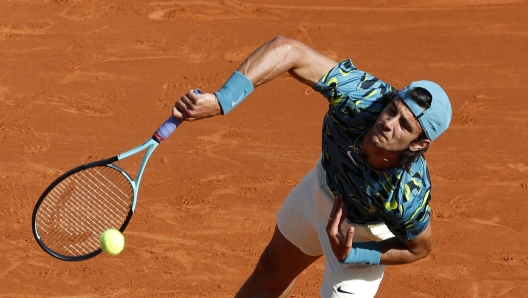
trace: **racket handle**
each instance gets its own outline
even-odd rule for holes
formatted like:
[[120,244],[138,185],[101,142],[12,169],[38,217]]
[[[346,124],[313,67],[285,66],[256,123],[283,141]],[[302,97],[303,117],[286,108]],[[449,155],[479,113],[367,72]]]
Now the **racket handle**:
[[[171,135],[174,131],[182,122],[183,121],[175,118],[171,115],[158,129],[154,134],[154,138],[160,142],[160,143]],[[196,94],[201,94],[203,93],[199,90],[197,89],[193,91]]]

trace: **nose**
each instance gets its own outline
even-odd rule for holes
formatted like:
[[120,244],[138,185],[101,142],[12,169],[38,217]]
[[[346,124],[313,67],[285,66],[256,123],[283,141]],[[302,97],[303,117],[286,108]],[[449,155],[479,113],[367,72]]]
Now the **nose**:
[[393,117],[390,117],[386,119],[382,122],[382,127],[384,131],[391,131],[395,126],[398,121],[398,120],[397,116]]

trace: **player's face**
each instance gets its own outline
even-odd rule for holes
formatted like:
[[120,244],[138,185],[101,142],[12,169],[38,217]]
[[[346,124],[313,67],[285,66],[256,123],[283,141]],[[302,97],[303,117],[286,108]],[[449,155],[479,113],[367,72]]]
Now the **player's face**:
[[419,137],[423,131],[420,124],[410,109],[406,105],[401,98],[396,97],[382,112],[372,128],[370,135],[370,142],[378,149],[390,151],[402,151],[412,147],[408,146]]

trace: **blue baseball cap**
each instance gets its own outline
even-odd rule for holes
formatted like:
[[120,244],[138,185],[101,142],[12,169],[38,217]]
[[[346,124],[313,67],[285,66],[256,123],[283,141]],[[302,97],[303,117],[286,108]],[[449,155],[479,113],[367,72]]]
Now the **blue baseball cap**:
[[[413,82],[398,93],[399,96],[405,103],[413,113],[421,125],[428,139],[432,141],[435,139],[447,129],[452,119],[452,108],[448,97],[444,90],[437,84],[433,82],[425,80]],[[416,87],[420,87],[427,90],[432,96],[431,106],[424,110],[424,108],[420,107],[416,101],[412,99],[410,91]]]

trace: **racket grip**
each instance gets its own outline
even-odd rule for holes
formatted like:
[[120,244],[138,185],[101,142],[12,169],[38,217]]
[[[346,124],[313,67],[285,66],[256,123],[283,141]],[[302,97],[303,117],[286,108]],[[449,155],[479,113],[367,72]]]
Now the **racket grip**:
[[[175,130],[182,122],[183,121],[175,118],[171,115],[158,129],[154,134],[154,138],[158,140],[160,143],[171,135]],[[203,93],[199,90],[197,89],[193,91],[196,94],[201,94]]]

